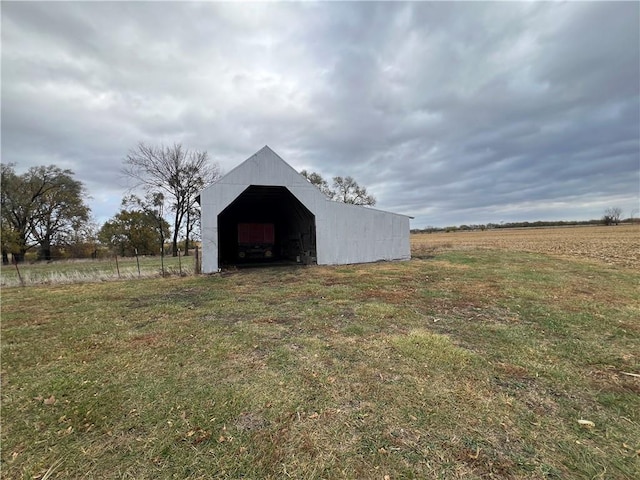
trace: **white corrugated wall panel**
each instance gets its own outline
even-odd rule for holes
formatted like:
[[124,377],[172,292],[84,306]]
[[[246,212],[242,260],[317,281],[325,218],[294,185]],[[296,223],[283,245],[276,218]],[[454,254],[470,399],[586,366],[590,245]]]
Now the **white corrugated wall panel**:
[[316,225],[318,252],[318,264],[342,264],[372,262],[382,260],[397,260],[410,258],[409,238],[409,218],[404,216],[368,208],[327,201],[325,222],[321,225]]

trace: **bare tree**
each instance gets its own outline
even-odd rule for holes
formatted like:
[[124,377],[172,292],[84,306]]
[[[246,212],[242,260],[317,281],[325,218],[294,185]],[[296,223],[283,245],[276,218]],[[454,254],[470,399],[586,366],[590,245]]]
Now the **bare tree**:
[[622,209],[618,207],[611,207],[606,209],[605,213],[603,217],[603,222],[607,225],[618,225],[620,221],[622,214]]
[[328,197],[333,199],[335,193],[330,187],[327,181],[319,174],[315,172],[308,172],[306,169],[300,172],[306,179],[320,190],[324,194]]
[[362,187],[351,177],[333,177],[333,184],[331,188],[327,181],[319,174],[315,172],[309,172],[303,169],[300,173],[311,183],[315,186],[330,199],[345,203],[360,205],[371,206],[375,205],[376,201],[375,197],[367,193],[366,187]]
[[187,256],[189,255],[190,242],[193,240],[193,235],[194,231],[200,225],[201,215],[201,211],[197,202],[195,202],[187,209],[185,217],[185,246],[184,255]]
[[335,192],[334,198],[339,201],[350,204],[372,206],[376,204],[376,200],[374,196],[368,194],[366,187],[361,187],[351,176],[344,177],[337,177],[333,177],[333,188]]
[[173,235],[172,244],[173,256],[177,255],[178,237],[185,223],[188,236],[193,228],[191,212],[196,204],[196,199],[200,191],[215,181],[219,176],[219,165],[210,163],[207,152],[193,151],[183,148],[181,144],[175,144],[169,147],[161,146],[148,146],[141,142],[136,148],[131,150],[125,159],[123,173],[135,181],[134,188],[142,188],[149,194],[164,193],[165,197],[169,202],[170,209],[173,213]]

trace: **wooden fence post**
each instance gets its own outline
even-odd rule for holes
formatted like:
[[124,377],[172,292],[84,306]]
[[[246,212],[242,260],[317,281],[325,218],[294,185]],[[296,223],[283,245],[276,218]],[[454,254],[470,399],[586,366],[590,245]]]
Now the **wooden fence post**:
[[198,276],[201,272],[200,255],[199,246],[195,245],[195,252],[194,259],[195,263],[194,268],[194,273]]
[[115,256],[115,260],[117,272],[118,277],[120,280],[120,273],[119,269],[118,260],[117,253]]
[[16,270],[21,286],[25,287],[25,284],[20,272],[18,265],[18,261],[12,255],[12,260],[14,264]]
[[138,274],[139,278],[141,275],[140,266],[138,254],[138,249],[136,248],[133,250],[135,251],[135,255],[137,264]]

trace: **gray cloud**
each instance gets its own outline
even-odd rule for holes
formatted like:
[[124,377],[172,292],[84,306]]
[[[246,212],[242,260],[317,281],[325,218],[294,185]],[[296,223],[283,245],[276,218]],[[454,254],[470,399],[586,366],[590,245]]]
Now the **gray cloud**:
[[74,170],[89,189],[95,216],[101,221],[114,214],[126,187],[118,172],[123,158],[140,140],[154,144],[180,142],[191,148],[204,150],[227,171],[267,143],[294,167],[317,170],[326,176],[352,175],[378,197],[378,207],[415,216],[414,226],[544,219],[583,219],[600,217],[606,207],[619,206],[628,214],[639,207],[640,157],[640,6],[636,3],[395,3],[113,3],[2,3],[2,161],[17,163],[19,169],[51,163]]

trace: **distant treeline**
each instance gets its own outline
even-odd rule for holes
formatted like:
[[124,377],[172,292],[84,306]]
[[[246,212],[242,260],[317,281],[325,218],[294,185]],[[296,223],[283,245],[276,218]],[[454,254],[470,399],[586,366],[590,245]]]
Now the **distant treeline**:
[[[410,233],[431,233],[444,232],[488,230],[493,229],[526,228],[558,227],[569,226],[578,226],[603,225],[608,224],[602,219],[596,219],[584,221],[549,221],[519,222],[478,224],[441,227],[428,226],[421,229],[412,229]],[[631,218],[619,221],[619,223],[638,223],[638,218]]]

